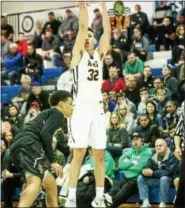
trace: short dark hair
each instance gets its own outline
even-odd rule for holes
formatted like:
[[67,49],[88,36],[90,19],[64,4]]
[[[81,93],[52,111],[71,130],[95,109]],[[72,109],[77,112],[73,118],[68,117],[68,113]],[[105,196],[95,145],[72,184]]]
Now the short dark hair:
[[49,97],[49,102],[50,106],[57,106],[60,101],[64,101],[65,102],[69,97],[70,99],[71,95],[68,91],[60,90],[58,91],[54,91]]
[[54,12],[49,12],[48,15],[51,16],[55,16]]
[[32,42],[27,45],[30,46],[35,49],[35,47],[34,42],[33,44]]
[[105,93],[108,95],[109,95],[109,91],[107,90],[102,90],[101,92],[102,94]]
[[117,98],[124,97],[126,97],[126,94],[123,92],[119,92],[121,93],[117,93]]
[[95,13],[96,12],[100,12],[100,11],[97,7],[96,10],[95,8],[93,12]]
[[136,54],[132,51],[128,53],[127,56],[127,57],[131,55],[131,54],[135,54],[134,55]]
[[26,35],[22,32],[19,32],[18,35]]
[[94,30],[92,28],[88,27],[88,31],[92,32],[94,35]]
[[144,87],[140,88],[139,92],[140,90],[140,93],[146,91],[149,93],[149,89],[147,87]]

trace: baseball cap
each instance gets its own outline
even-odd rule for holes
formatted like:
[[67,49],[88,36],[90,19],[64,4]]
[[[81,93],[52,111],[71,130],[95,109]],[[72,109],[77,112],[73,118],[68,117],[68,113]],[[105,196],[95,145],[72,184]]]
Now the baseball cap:
[[132,140],[135,136],[136,137],[140,138],[141,137],[139,133],[138,132],[134,132],[131,137]]

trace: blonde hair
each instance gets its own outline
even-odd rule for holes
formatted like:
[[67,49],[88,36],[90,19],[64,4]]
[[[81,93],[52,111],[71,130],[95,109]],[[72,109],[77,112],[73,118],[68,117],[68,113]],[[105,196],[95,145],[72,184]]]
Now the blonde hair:
[[[109,124],[110,129],[115,129],[120,128],[122,125],[120,116],[118,112],[112,112],[110,118],[110,126]],[[118,117],[118,123],[116,127],[117,128],[114,128],[114,126],[111,121],[111,119],[114,114]]]
[[[118,111],[121,121],[122,125],[126,127],[127,127],[130,115],[130,111],[127,104],[120,104],[118,107],[117,111]],[[118,110],[122,107],[126,108],[126,112],[127,111],[125,116],[124,117],[120,114],[120,110]]]
[[31,77],[28,75],[23,74],[21,77],[21,81],[20,79],[21,83],[25,80],[27,80],[31,85]]
[[180,28],[183,27],[185,31],[185,26],[182,24],[181,24],[177,27],[176,32],[176,36],[177,36],[181,35],[179,33]]

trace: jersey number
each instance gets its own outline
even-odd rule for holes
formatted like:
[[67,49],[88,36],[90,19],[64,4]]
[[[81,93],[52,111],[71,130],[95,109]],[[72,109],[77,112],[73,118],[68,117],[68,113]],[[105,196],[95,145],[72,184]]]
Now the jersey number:
[[98,79],[99,71],[97,70],[89,69],[88,72],[90,73],[88,78],[86,78],[90,81],[98,81]]

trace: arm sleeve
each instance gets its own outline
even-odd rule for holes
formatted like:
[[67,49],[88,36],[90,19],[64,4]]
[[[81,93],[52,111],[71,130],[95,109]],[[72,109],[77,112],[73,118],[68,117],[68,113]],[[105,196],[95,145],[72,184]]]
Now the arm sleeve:
[[124,148],[128,147],[128,133],[126,129],[122,128],[120,130],[121,144],[123,149]]
[[62,121],[63,119],[61,114],[60,116],[60,113],[56,111],[51,115],[50,115],[42,129],[41,134],[42,143],[45,151],[46,155],[51,163],[55,162],[54,161],[54,155],[52,147],[52,141],[54,132],[61,127]]
[[130,168],[133,164],[131,161],[125,161],[123,160],[127,158],[130,159],[130,151],[127,152],[120,157],[118,163],[119,169],[122,170],[126,170]]

